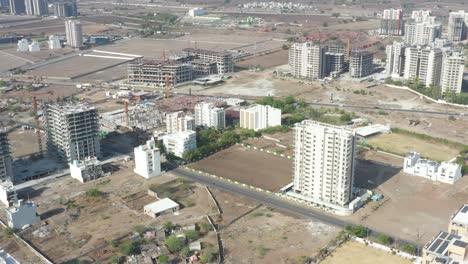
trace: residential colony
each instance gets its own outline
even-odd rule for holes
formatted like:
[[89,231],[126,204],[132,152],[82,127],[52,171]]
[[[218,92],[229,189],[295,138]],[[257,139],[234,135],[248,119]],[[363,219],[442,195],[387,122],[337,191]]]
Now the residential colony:
[[387,56],[385,68],[387,74],[393,78],[410,81],[414,81],[418,80],[423,87],[428,87],[432,85],[440,86],[442,93],[452,92],[456,93],[460,93],[462,89],[464,64],[465,59],[462,48],[451,46],[452,42],[462,41],[466,39],[467,26],[468,22],[468,14],[463,11],[455,12],[451,12],[449,17],[447,38],[442,38],[442,26],[437,17],[431,15],[431,11],[413,11],[411,17],[411,21],[406,23],[404,27],[404,36],[402,41],[396,41],[392,44],[386,47],[386,52]]

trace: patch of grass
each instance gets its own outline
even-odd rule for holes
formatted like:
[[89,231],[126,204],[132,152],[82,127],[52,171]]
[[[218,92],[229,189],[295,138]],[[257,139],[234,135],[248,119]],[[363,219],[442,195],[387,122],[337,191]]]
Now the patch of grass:
[[181,203],[186,207],[191,207],[195,206],[195,202],[192,200],[188,200]]
[[263,258],[271,249],[261,246],[257,248],[256,251],[256,252],[260,258]]
[[86,196],[94,198],[101,198],[105,195],[104,194],[103,192],[98,189],[100,188],[92,188],[88,190],[85,193]]
[[253,213],[252,214],[253,219],[254,218],[263,216],[265,215],[261,212],[255,212]]

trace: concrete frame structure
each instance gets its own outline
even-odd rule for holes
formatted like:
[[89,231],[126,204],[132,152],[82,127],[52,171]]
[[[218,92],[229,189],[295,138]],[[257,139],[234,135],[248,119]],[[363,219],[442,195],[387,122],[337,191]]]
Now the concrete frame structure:
[[215,62],[217,66],[217,70],[216,74],[224,74],[229,73],[234,71],[234,66],[233,57],[231,53],[227,51],[218,52],[218,51],[207,50],[201,49],[186,48],[182,50],[190,56],[192,56],[196,59],[203,60],[201,61]]
[[373,53],[370,52],[366,50],[354,50],[356,51],[352,51],[350,56],[349,63],[349,73],[351,78],[362,78],[367,76],[373,73],[374,69],[373,62]]
[[165,198],[160,200],[144,206],[144,213],[154,218],[155,218],[161,215],[175,212],[179,210],[179,204],[168,198]]
[[81,22],[77,20],[66,20],[65,23],[66,35],[67,45],[73,48],[79,48],[83,45],[82,28]]
[[179,112],[169,113],[166,116],[166,130],[168,134],[190,130],[195,130],[195,121],[194,117],[186,115],[183,111],[177,111]]
[[449,52],[444,54],[443,61],[442,69],[440,87],[441,85],[441,92],[444,93],[451,91],[457,93],[461,93],[462,89],[465,63],[465,57],[463,53],[457,52]]
[[462,41],[466,39],[467,39],[468,31],[468,12],[466,12],[462,10],[455,12],[450,12],[448,22],[448,39],[455,42]]
[[95,180],[110,174],[105,174],[102,169],[102,164],[97,158],[93,157],[94,158],[87,158],[81,161],[77,160],[72,161],[69,165],[70,173],[71,177],[83,183]]
[[167,77],[169,77],[170,84],[174,86],[178,84],[188,82],[194,80],[192,67],[189,63],[170,61],[149,60],[140,58],[130,62],[128,65],[128,83],[153,84],[160,86],[165,86]]
[[328,77],[336,78],[341,73],[345,70],[345,64],[346,56],[344,52],[333,52],[327,51],[325,54],[325,76],[330,76]]
[[393,44],[389,45],[386,46],[386,65],[385,69],[387,74],[393,77],[401,77],[404,75],[405,59],[405,50],[407,46],[402,42],[396,42],[396,40]]
[[421,158],[420,154],[416,152],[411,152],[406,155],[404,159],[403,170],[405,173],[429,179],[433,181],[436,181],[449,184],[453,184],[457,181],[462,178],[461,167],[460,165],[453,162],[454,160],[449,161],[445,161],[440,164],[438,162]]
[[256,131],[270,127],[277,126],[281,126],[281,110],[267,105],[254,105],[240,110],[240,127],[243,128],[252,129]]
[[95,157],[99,159],[101,156],[100,143],[98,135],[99,131],[99,123],[97,111],[95,107],[84,104],[79,104],[66,103],[62,104],[47,104],[44,112],[46,117],[47,137],[47,141],[48,151],[55,155],[62,160],[69,163],[75,160],[84,160],[89,157]]
[[385,35],[402,36],[404,32],[404,28],[403,11],[402,9],[385,9],[382,18],[380,22],[379,33],[381,35]]
[[305,120],[295,125],[295,142],[293,191],[303,196],[307,200],[322,205],[336,207],[345,207],[352,200],[352,190],[354,178],[355,135],[353,131],[344,127],[330,125],[309,120]]
[[292,75],[297,78],[303,78],[315,80],[316,79],[321,79],[325,77],[326,63],[325,52],[326,54],[326,47],[321,45],[315,45],[311,42],[306,42],[304,43],[296,43],[292,44],[289,53],[289,64]]
[[225,109],[216,107],[213,103],[207,103],[203,102],[196,105],[194,109],[195,111],[195,125],[198,126],[211,127],[216,129],[221,130],[225,128]]
[[7,208],[6,207],[6,211],[8,226],[13,229],[21,229],[26,226],[33,224],[41,220],[37,213],[37,207],[33,201],[27,201],[19,200],[14,203],[13,207]]
[[405,51],[405,61],[404,78],[410,80],[414,80],[418,79],[422,85],[427,86],[427,87],[432,84],[435,85],[440,85],[440,79],[442,66],[443,54],[440,49],[434,49],[428,46],[423,47],[419,46],[417,47],[407,47]]
[[184,153],[190,150],[194,150],[197,148],[196,139],[196,131],[182,131],[184,132],[179,132],[163,136],[163,143],[165,147],[167,153],[172,153],[176,156],[182,158]]
[[5,130],[0,130],[0,182],[14,182],[13,179],[13,168],[10,147],[9,142],[7,136],[7,134]]
[[146,144],[138,146],[139,147],[134,148],[135,161],[135,165],[134,172],[139,175],[147,179],[161,175],[161,169],[160,150],[156,146],[156,141],[153,139],[146,141]]

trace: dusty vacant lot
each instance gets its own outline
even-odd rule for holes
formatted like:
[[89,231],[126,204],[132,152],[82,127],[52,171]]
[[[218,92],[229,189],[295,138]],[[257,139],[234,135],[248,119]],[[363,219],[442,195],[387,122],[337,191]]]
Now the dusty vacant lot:
[[234,180],[253,186],[273,191],[277,191],[292,181],[292,161],[288,159],[254,150],[249,150],[239,146],[233,146],[195,163],[189,166],[195,169],[226,178]]
[[468,202],[468,177],[463,178],[453,185],[444,184],[405,174],[400,170],[404,159],[368,151],[363,154],[356,167],[355,178],[355,186],[373,190],[384,195],[386,201],[379,207],[374,203],[370,203],[351,216],[345,218],[358,224],[362,224],[378,231],[385,232],[421,245],[425,243],[441,230],[446,230],[451,215],[459,209],[462,204]]
[[412,262],[410,260],[402,258],[380,250],[372,248],[356,242],[348,242],[343,245],[322,262],[324,264],[337,264],[341,263],[352,264],[371,264],[375,263],[384,264],[409,264]]
[[394,133],[390,133],[388,134],[382,134],[371,138],[367,141],[373,146],[379,147],[385,150],[398,153],[403,155],[409,152],[414,151],[421,153],[422,156],[432,159],[441,161],[446,160],[450,160],[458,154],[460,150],[456,148],[449,145],[431,141],[420,139],[414,136]]
[[46,263],[34,254],[27,246],[22,243],[17,239],[5,228],[1,227],[0,230],[0,248],[4,250],[12,256],[21,263]]
[[299,260],[302,256],[314,256],[320,248],[324,246],[339,233],[338,228],[319,222],[307,219],[299,219],[292,217],[262,207],[247,215],[238,221],[223,230],[222,236],[225,243],[226,259],[226,263],[300,263]]

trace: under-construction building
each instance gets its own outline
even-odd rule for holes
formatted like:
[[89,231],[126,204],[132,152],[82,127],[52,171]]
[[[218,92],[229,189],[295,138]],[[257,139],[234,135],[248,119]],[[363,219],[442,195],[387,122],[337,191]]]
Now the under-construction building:
[[0,130],[0,182],[3,182],[8,181],[13,182],[13,178],[12,161],[10,154],[10,146],[8,140],[6,131],[2,130]]
[[166,78],[169,78],[169,82],[173,85],[175,85],[193,80],[193,70],[191,65],[187,63],[174,61],[166,61],[142,59],[141,58],[128,63],[128,83],[149,84],[154,84],[160,86],[164,86],[166,83]]
[[227,51],[223,51],[221,52],[209,50],[189,48],[185,48],[183,51],[201,61],[204,61],[208,63],[216,63],[217,71],[214,73],[219,74],[223,74],[233,72],[234,68],[233,57],[231,53]]
[[369,75],[372,74],[373,70],[374,70],[373,65],[373,53],[370,52],[366,50],[356,50],[351,52],[350,56],[349,65],[349,73],[351,78],[361,78]]
[[68,163],[76,160],[80,161],[90,157],[100,158],[101,154],[100,149],[100,144],[98,135],[99,131],[99,123],[97,111],[95,107],[84,104],[61,103],[63,104],[47,104],[44,111],[46,117],[47,141],[48,151],[53,155]]

